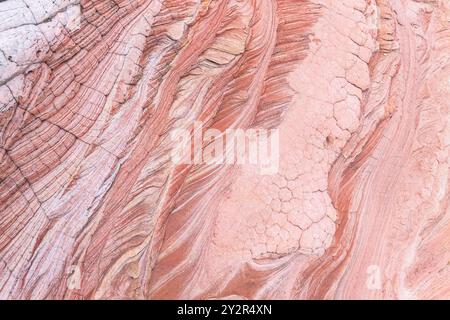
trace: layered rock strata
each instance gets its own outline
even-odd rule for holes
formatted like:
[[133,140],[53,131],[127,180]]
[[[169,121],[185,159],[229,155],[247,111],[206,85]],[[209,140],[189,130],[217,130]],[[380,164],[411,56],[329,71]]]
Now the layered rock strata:
[[[450,211],[449,207],[450,91],[450,4],[445,0],[114,0],[48,1],[13,0],[0,2],[0,298],[9,299],[434,299],[450,298]],[[264,175],[255,165],[230,163],[174,163],[172,153],[180,146],[174,136],[183,128],[193,137],[207,130],[277,130],[279,141],[278,171]],[[206,151],[211,142],[203,141],[199,149]],[[195,123],[204,124],[199,133]]]

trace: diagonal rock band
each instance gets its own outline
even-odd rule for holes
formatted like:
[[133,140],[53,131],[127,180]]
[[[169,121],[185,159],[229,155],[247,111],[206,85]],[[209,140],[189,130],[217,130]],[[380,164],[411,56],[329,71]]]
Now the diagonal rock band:
[[448,1],[380,0],[42,0],[0,1],[0,299],[450,299],[450,240],[449,178],[450,118],[450,5]]

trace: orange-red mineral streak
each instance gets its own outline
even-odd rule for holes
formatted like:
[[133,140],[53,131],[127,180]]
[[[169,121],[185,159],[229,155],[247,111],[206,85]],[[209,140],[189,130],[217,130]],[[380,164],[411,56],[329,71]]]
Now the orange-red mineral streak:
[[[444,0],[76,0],[0,1],[0,298],[5,299],[257,299],[450,299],[450,3]],[[204,123],[204,129],[279,129],[279,171],[275,174],[263,174],[252,165],[208,164],[180,164],[172,161],[171,152],[178,146],[172,135],[181,128],[191,128],[194,122]],[[200,147],[207,150],[207,140]]]

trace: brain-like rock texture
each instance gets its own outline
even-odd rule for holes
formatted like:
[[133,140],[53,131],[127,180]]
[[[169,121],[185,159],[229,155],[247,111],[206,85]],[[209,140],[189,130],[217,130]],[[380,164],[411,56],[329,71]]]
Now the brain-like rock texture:
[[[0,0],[0,299],[349,299],[450,299],[450,3],[446,0],[66,0]],[[252,164],[173,161],[173,151],[191,149],[190,142],[182,149],[174,136],[184,127],[192,138],[208,130],[271,130],[278,139],[277,171],[264,174]],[[201,141],[199,151],[206,151],[212,142]],[[200,130],[193,123],[203,123]]]

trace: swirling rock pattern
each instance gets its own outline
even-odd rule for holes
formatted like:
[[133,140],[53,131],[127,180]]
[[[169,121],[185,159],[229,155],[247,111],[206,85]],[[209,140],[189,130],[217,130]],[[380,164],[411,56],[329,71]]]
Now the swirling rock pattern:
[[[445,0],[89,0],[76,1],[14,0],[0,2],[0,299],[224,299],[229,298],[258,299],[435,299],[450,298],[450,162],[450,3]],[[248,165],[175,164],[169,156],[175,145],[170,134],[199,120],[214,129],[278,128],[280,143],[279,173],[264,176]],[[70,19],[77,11],[80,15],[77,26]]]

